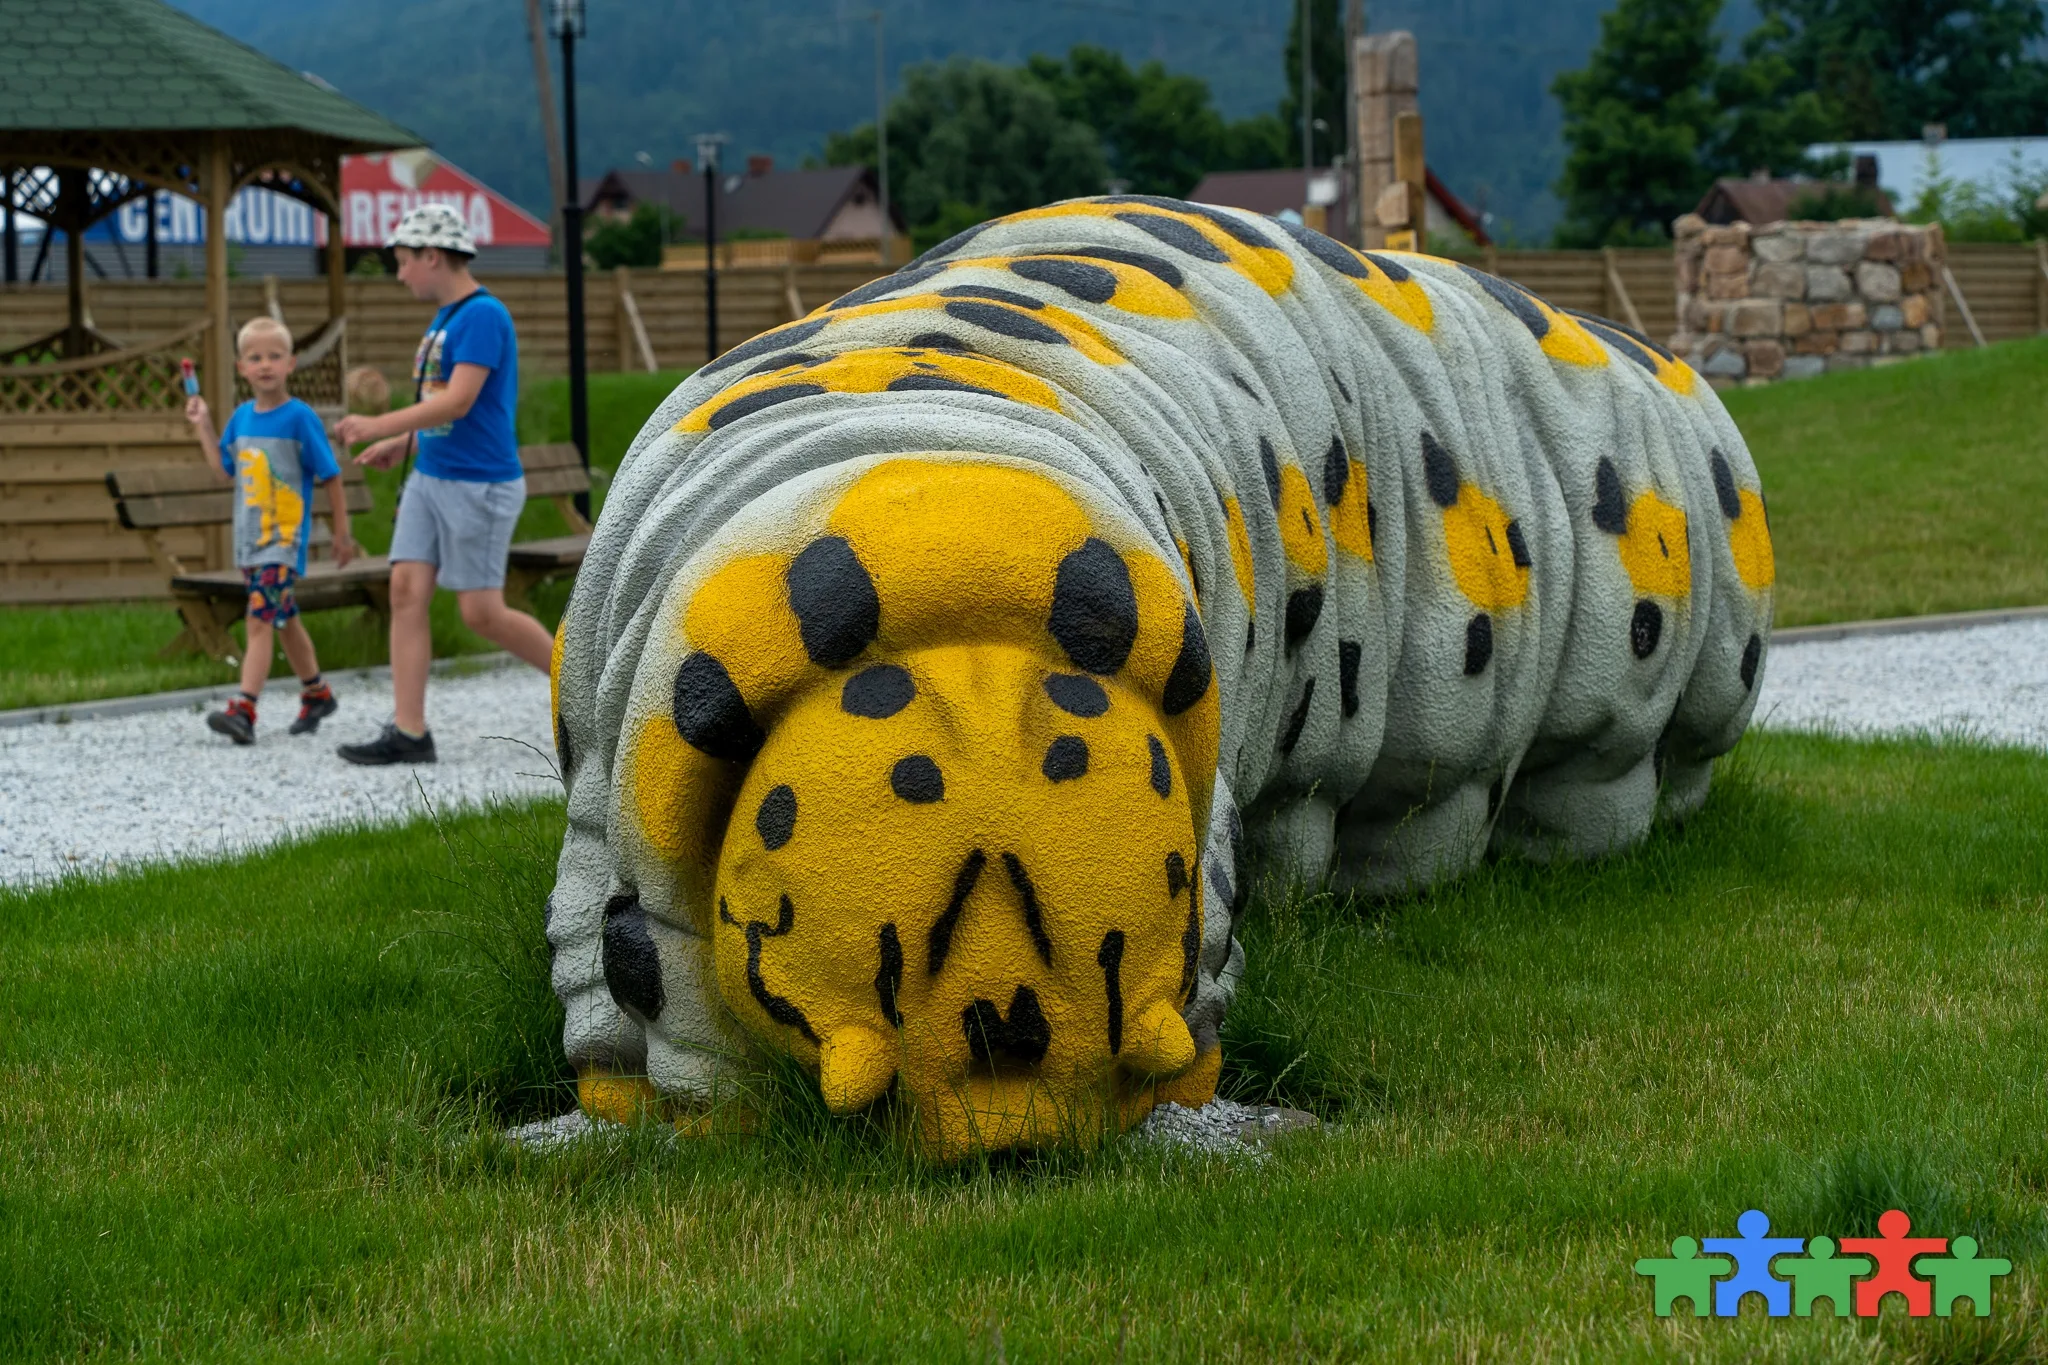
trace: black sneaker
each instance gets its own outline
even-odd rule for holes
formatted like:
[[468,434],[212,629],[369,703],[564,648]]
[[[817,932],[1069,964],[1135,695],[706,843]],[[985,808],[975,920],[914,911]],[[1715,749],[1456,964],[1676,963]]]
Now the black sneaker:
[[371,766],[401,763],[431,763],[437,760],[431,732],[416,738],[407,735],[393,723],[386,723],[378,737],[370,742],[339,746],[337,752],[343,759],[354,764]]
[[211,730],[229,737],[236,745],[253,745],[256,716],[255,706],[245,698],[238,696],[230,700],[222,711],[209,713],[205,721]]
[[300,712],[288,728],[289,734],[296,735],[315,732],[323,719],[336,713],[338,704],[331,691],[323,687],[319,693],[302,692]]

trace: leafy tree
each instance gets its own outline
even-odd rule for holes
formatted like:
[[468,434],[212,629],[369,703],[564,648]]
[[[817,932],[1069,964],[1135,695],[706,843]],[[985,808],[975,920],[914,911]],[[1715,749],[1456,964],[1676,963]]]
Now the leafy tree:
[[1217,161],[1211,170],[1271,169],[1299,164],[1298,128],[1292,132],[1276,113],[1265,113],[1227,124],[1224,131],[1224,141]]
[[1940,174],[1931,156],[1916,201],[1902,214],[1909,222],[1941,222],[1950,241],[2019,242],[2048,235],[2048,177],[2036,166],[2027,164],[2016,149],[2005,171],[2003,186],[1993,180],[1973,183]]
[[1703,154],[1714,142],[1720,110],[1710,92],[1718,67],[1718,41],[1713,31],[1723,0],[1624,0],[1601,18],[1601,35],[1584,70],[1562,73],[1551,87],[1564,109],[1567,158],[1558,189],[1567,213],[1557,235],[1561,246],[1661,240],[1671,219],[1692,208],[1711,179]]
[[1196,77],[1171,73],[1155,60],[1133,70],[1119,52],[1082,44],[1073,48],[1064,60],[1041,55],[1032,57],[1025,70],[1054,96],[1063,117],[1091,126],[1099,135],[1112,180],[1131,193],[1183,196],[1221,159],[1226,143],[1226,124],[1212,106],[1208,84]]
[[1801,77],[1783,53],[1752,37],[1745,47],[1743,61],[1723,66],[1716,76],[1713,89],[1724,114],[1715,144],[1709,148],[1707,169],[1716,175],[1743,175],[1762,168],[1781,174],[1833,172],[1847,168],[1807,158],[1806,147],[1839,137],[1838,123],[1817,91]]
[[1806,154],[1807,145],[1832,137],[1833,123],[1820,97],[1803,83],[1792,61],[1768,43],[1753,45],[1739,62],[1722,64],[1715,27],[1724,0],[1622,0],[1601,21],[1601,36],[1585,69],[1561,74],[1552,86],[1564,109],[1567,158],[1558,187],[1567,214],[1556,235],[1560,245],[1584,246],[1662,241],[1673,218],[1692,209],[1716,177],[1762,170],[1776,174],[1813,173],[1825,168]]
[[2048,14],[2038,0],[1758,0],[1763,22],[1744,44],[1749,56],[1781,60],[1794,80],[1817,93],[1840,137],[1860,139],[1917,139],[1925,123],[1945,123],[1952,136],[2010,136],[2040,133],[2048,119],[2048,62],[2038,48],[2048,31]]
[[603,221],[585,236],[585,253],[598,269],[610,269],[622,266],[641,268],[658,267],[661,263],[664,242],[668,234],[668,216],[659,205],[643,202],[635,207],[628,218]]
[[[1310,77],[1309,106],[1312,118],[1325,126],[1311,129],[1311,143],[1314,165],[1329,165],[1349,147],[1346,111],[1346,65],[1343,10],[1344,0],[1308,0]],[[1289,156],[1278,164],[1299,166],[1301,158],[1302,64],[1302,0],[1290,0],[1291,16],[1284,57],[1287,91],[1280,103],[1277,118],[1291,142]]]
[[[964,205],[985,216],[999,215],[1071,197],[1102,192],[1111,176],[1100,139],[1092,126],[1063,114],[1053,93],[1021,70],[957,57],[945,63],[911,67],[903,73],[903,91],[890,102],[888,114],[891,196],[913,229],[930,225]],[[867,124],[828,138],[824,158],[830,165],[875,164],[875,126]]]

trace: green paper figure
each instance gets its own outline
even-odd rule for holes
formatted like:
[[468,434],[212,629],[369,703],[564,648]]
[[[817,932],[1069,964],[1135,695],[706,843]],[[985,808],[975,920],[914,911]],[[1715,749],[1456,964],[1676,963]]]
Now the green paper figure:
[[1734,1265],[1729,1258],[1716,1256],[1698,1257],[1699,1243],[1693,1237],[1681,1236],[1672,1241],[1672,1258],[1641,1258],[1634,1263],[1636,1273],[1653,1278],[1656,1314],[1661,1317],[1671,1317],[1677,1299],[1690,1299],[1694,1317],[1706,1317],[1712,1314],[1711,1285],[1716,1277],[1730,1273]]
[[1991,1280],[2010,1273],[2012,1263],[2006,1258],[1978,1258],[1975,1239],[1961,1235],[1951,1242],[1951,1256],[1920,1258],[1915,1268],[1917,1272],[1934,1280],[1934,1312],[1940,1316],[1951,1316],[1955,1300],[1968,1298],[1977,1317],[1991,1316]]
[[1827,1236],[1810,1238],[1806,1256],[1781,1258],[1776,1262],[1775,1271],[1793,1281],[1793,1312],[1799,1316],[1811,1316],[1815,1300],[1823,1298],[1829,1299],[1837,1318],[1853,1316],[1852,1281],[1872,1271],[1871,1259],[1861,1256],[1835,1256],[1836,1243]]

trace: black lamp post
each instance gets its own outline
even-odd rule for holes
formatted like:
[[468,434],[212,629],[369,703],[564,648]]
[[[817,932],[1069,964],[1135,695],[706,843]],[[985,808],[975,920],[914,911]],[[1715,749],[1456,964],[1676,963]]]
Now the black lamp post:
[[706,227],[706,250],[707,364],[719,355],[716,248],[717,244],[717,221],[716,204],[719,191],[720,167],[720,148],[728,140],[726,134],[707,134],[697,136],[696,146],[704,175]]
[[[552,0],[550,26],[552,34],[560,40],[563,96],[564,152],[563,256],[566,274],[571,436],[587,472],[589,464],[588,405],[581,219],[583,211],[578,183],[574,42],[585,34],[584,0]],[[579,492],[574,499],[578,512],[586,518],[590,515],[589,494]]]

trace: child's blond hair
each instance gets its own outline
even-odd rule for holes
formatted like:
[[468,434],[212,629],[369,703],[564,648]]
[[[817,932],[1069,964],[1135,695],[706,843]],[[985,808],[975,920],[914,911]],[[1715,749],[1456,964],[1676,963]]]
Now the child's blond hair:
[[281,321],[266,314],[254,316],[242,325],[236,335],[236,355],[240,355],[253,335],[267,334],[281,338],[288,353],[292,350],[294,342],[289,328]]

